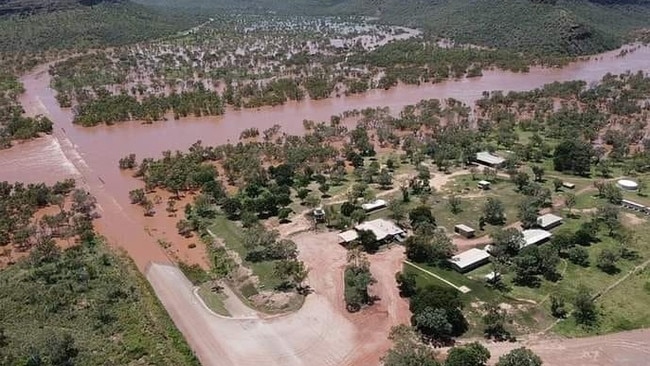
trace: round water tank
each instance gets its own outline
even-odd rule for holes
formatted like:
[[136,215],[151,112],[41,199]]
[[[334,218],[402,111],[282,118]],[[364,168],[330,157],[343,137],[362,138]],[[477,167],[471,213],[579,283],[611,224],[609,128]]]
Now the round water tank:
[[624,179],[622,179],[617,182],[617,185],[621,188],[625,190],[633,191],[638,189],[638,183],[634,182],[635,181]]

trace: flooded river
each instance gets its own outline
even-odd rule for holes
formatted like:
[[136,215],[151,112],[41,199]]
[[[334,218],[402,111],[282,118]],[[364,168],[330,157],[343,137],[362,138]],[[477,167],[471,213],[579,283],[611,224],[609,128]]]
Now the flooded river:
[[618,57],[620,50],[604,53],[588,60],[573,63],[561,69],[532,68],[529,73],[515,73],[500,71],[485,71],[482,77],[415,86],[400,85],[388,91],[373,90],[364,94],[318,101],[289,102],[281,106],[239,111],[229,110],[221,117],[189,118],[146,125],[135,122],[128,122],[113,126],[81,127],[72,124],[73,111],[58,107],[54,91],[49,88],[50,77],[44,65],[21,78],[26,90],[20,101],[29,115],[44,114],[53,120],[56,129],[52,136],[21,144],[0,153],[0,180],[32,182],[39,181],[51,182],[72,176],[84,182],[97,198],[104,212],[104,218],[100,222],[111,238],[127,249],[142,269],[150,259],[165,260],[163,252],[156,243],[144,245],[143,241],[152,242],[151,237],[141,230],[147,224],[140,209],[129,205],[128,191],[138,186],[138,181],[118,169],[118,159],[130,153],[136,153],[138,158],[159,156],[162,150],[184,150],[198,139],[210,145],[236,141],[243,130],[252,126],[262,130],[279,123],[285,132],[295,134],[302,133],[304,119],[320,121],[347,110],[388,105],[394,113],[406,105],[414,104],[423,99],[436,98],[454,98],[471,104],[487,90],[520,91],[532,89],[555,81],[584,80],[589,83],[598,81],[608,72],[614,74],[630,71],[650,71],[650,47],[642,47],[622,57]]

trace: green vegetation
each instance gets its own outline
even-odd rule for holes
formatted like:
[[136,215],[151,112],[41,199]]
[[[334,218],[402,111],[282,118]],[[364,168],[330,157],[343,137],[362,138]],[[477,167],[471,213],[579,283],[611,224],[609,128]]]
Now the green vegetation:
[[98,365],[107,363],[126,364],[133,362],[144,362],[154,364],[199,365],[155,296],[154,292],[131,264],[109,252],[100,240],[95,239],[63,251],[42,243],[36,247],[29,258],[9,268],[0,271],[0,303],[4,311],[0,316],[6,343],[0,349],[0,353],[8,364],[22,364],[31,359],[39,358],[48,364],[71,364]]
[[41,116],[34,118],[30,118],[22,116],[23,111],[17,100],[18,96],[23,93],[24,90],[22,85],[16,77],[4,71],[0,73],[0,149],[9,148],[13,140],[24,140],[37,137],[42,133],[52,133],[52,123],[48,118]]
[[220,292],[214,288],[216,286],[211,283],[205,282],[200,286],[198,290],[198,294],[204,302],[211,310],[220,315],[225,316],[229,316],[231,315],[225,307],[224,305],[225,295]]
[[650,11],[650,4],[646,1],[574,1],[564,0],[542,1],[520,0],[488,0],[472,1],[445,0],[425,3],[415,0],[398,1],[390,0],[359,0],[327,2],[310,0],[297,0],[278,2],[267,0],[244,2],[230,0],[190,2],[162,0],[138,0],[143,3],[180,7],[194,6],[206,9],[258,12],[269,10],[292,14],[299,13],[317,15],[348,14],[361,14],[379,17],[383,21],[398,24],[422,27],[432,34],[451,39],[457,42],[508,49],[541,55],[558,54],[580,55],[595,53],[616,47],[636,29],[647,27]]
[[208,19],[175,13],[157,11],[126,1],[120,1],[116,3],[104,3],[94,6],[75,6],[70,9],[27,16],[7,16],[0,18],[0,51],[4,54],[17,52],[28,53],[39,53],[47,50],[60,49],[83,49],[132,43],[166,36],[198,24]]
[[[4,311],[0,314],[2,341],[0,345],[0,361],[7,365],[40,363],[50,365],[98,365],[107,363],[126,364],[137,362],[157,364],[198,365],[197,361],[174,326],[152,290],[130,262],[110,252],[93,230],[92,219],[96,217],[94,197],[79,189],[74,189],[74,181],[70,180],[49,187],[43,184],[0,183],[0,245],[3,249],[3,256],[10,255],[13,249],[28,255],[0,272],[0,305]],[[49,206],[59,207],[56,214],[38,213]],[[66,242],[69,248],[63,250],[58,246]]]

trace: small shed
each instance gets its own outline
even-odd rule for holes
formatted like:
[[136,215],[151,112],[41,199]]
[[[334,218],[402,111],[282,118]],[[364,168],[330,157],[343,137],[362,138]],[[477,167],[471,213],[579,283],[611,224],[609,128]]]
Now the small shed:
[[575,184],[570,182],[563,182],[562,185],[565,188],[569,189],[573,189],[575,188]]
[[458,254],[452,257],[449,261],[456,270],[462,273],[467,272],[471,270],[479,267],[489,262],[490,256],[488,252],[481,249],[473,248]]
[[485,151],[476,153],[476,162],[480,164],[495,168],[499,168],[505,163],[505,159],[501,157],[494,155],[487,151]]
[[460,225],[455,225],[454,230],[454,232],[466,238],[471,238],[475,236],[475,230],[472,228],[468,226],[463,224],[458,224]]
[[551,229],[560,225],[563,223],[563,218],[559,216],[550,213],[539,216],[537,219],[537,226],[542,229],[547,230]]
[[489,190],[491,185],[490,181],[482,180],[477,183],[478,188],[482,190]]

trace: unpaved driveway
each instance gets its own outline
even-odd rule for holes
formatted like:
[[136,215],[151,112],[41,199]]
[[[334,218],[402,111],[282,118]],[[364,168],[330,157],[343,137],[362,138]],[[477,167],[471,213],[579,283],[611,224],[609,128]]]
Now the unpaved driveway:
[[343,270],[345,265],[346,251],[337,245],[335,233],[304,233],[295,237],[302,258],[310,268],[309,281],[315,292],[308,296],[303,307],[297,313],[264,319],[257,318],[243,319],[226,318],[215,315],[205,308],[193,293],[191,284],[177,268],[168,264],[151,263],[145,271],[146,276],[177,326],[204,365],[373,365],[379,363],[379,358],[390,346],[386,335],[393,324],[408,320],[408,308],[406,302],[396,295],[394,275],[401,267],[402,251],[400,247],[395,247],[372,258],[371,270],[380,282],[371,290],[382,299],[373,306],[355,314],[348,314],[343,303]]

